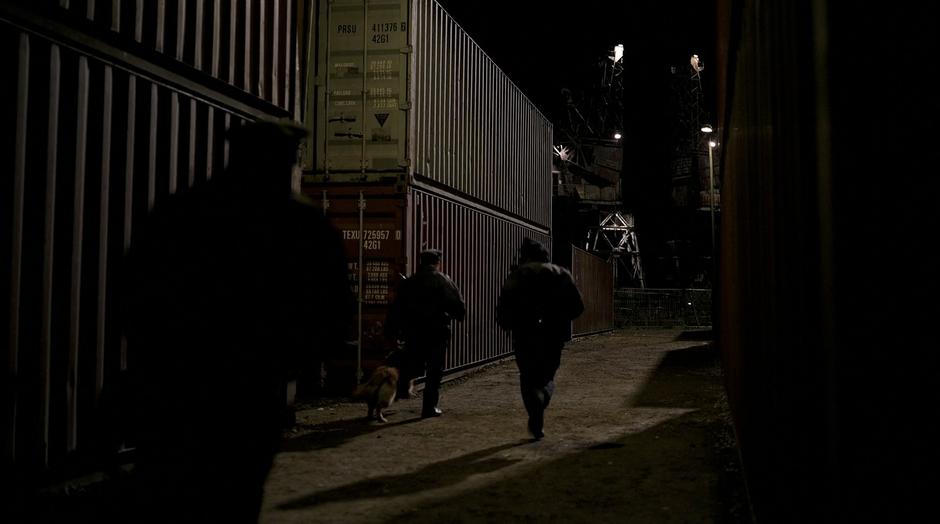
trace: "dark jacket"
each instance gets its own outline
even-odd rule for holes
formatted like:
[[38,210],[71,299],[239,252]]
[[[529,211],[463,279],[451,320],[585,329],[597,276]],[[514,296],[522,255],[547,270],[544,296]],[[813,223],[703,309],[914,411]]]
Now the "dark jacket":
[[125,311],[131,368],[154,382],[166,381],[168,389],[224,387],[256,399],[256,391],[270,381],[277,383],[312,365],[318,354],[342,343],[346,323],[353,311],[346,279],[347,270],[340,237],[306,198],[285,193],[276,195],[246,190],[227,175],[187,193],[171,197],[150,216],[136,235],[127,260]]
[[570,338],[569,322],[579,316],[584,310],[582,299],[570,273],[565,268],[546,262],[530,262],[522,265],[510,273],[503,286],[497,307],[497,322],[504,330],[511,331],[516,335],[532,332],[537,332],[553,341],[564,341]]
[[464,319],[466,311],[464,300],[459,290],[449,277],[430,266],[421,266],[412,276],[401,282],[387,316],[385,330],[386,338],[409,340],[428,337],[448,337],[451,320],[460,321]]

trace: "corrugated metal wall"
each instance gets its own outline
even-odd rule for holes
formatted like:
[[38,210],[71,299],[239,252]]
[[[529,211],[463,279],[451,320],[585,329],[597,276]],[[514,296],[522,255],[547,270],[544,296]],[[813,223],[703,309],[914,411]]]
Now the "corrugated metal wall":
[[166,58],[192,67],[288,112],[296,112],[298,99],[295,95],[301,63],[298,59],[298,45],[304,45],[296,39],[298,19],[303,13],[294,2],[287,0],[143,0],[79,1],[59,0],[58,5],[73,17],[69,23],[84,19],[98,28],[123,37],[122,44],[133,42]]
[[572,246],[572,255],[571,272],[577,286],[581,293],[585,308],[583,314],[572,322],[572,335],[581,335],[614,329],[614,291],[613,260],[607,260],[585,251]]
[[879,5],[877,11],[833,1],[789,0],[721,0],[719,7],[722,90],[722,204],[717,323],[726,384],[755,518],[757,522],[915,522],[935,509],[940,433],[930,421],[938,406],[936,335],[938,255],[929,246],[938,231],[936,159],[940,105],[932,79],[940,73],[935,51],[940,47],[940,5],[930,2]]
[[541,242],[550,249],[551,238],[543,232],[527,227],[523,224],[456,202],[445,194],[413,191],[414,252],[409,255],[414,261],[421,249],[436,248],[444,252],[442,271],[451,277],[463,294],[467,307],[467,317],[463,322],[455,323],[450,350],[445,361],[445,370],[450,371],[468,367],[510,354],[512,350],[509,337],[496,324],[496,306],[503,281],[518,258],[518,250],[526,236]]
[[484,52],[434,0],[418,0],[413,3],[414,91],[415,144],[413,161],[415,173],[541,225],[551,225],[551,197],[552,125]]
[[748,476],[751,499],[757,513],[774,522],[803,521],[807,508],[818,508],[821,520],[836,521],[824,505],[830,485],[827,457],[835,457],[826,449],[829,358],[825,329],[828,318],[823,290],[829,285],[823,278],[826,265],[824,232],[829,225],[821,221],[819,185],[829,174],[817,171],[817,123],[813,117],[821,102],[815,98],[817,81],[814,60],[821,56],[813,49],[813,2],[741,2],[739,13],[742,33],[733,57],[737,61],[728,79],[735,88],[727,100],[730,120],[723,125],[723,207],[721,212],[719,282],[715,298],[720,301],[719,336],[730,405],[734,411],[737,437]]
[[0,3],[0,52],[9,73],[0,79],[0,97],[11,102],[0,112],[2,135],[16,138],[4,147],[2,193],[3,269],[9,270],[2,288],[10,299],[3,304],[6,350],[5,394],[0,435],[5,469],[32,472],[64,465],[73,455],[90,452],[99,436],[96,418],[103,393],[110,387],[126,360],[115,303],[121,259],[141,218],[165,197],[199,183],[223,168],[228,153],[223,134],[229,126],[260,116],[285,117],[297,112],[297,37],[293,27],[298,5],[289,1],[260,3],[209,1],[87,2],[40,3],[28,9]]

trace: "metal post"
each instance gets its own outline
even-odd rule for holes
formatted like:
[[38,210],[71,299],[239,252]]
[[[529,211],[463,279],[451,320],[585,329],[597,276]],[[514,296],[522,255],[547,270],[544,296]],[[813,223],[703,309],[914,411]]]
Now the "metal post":
[[[319,360],[319,373],[318,384],[321,391],[325,390],[327,383],[327,377],[326,360]],[[328,214],[328,210],[330,206],[330,202],[327,194],[327,190],[322,190],[322,210],[324,218],[327,218]],[[348,285],[348,279],[347,281],[347,287]]]
[[714,285],[715,275],[716,252],[715,227],[714,187],[713,172],[713,151],[714,147],[710,142],[709,147],[709,179],[710,201],[711,227],[712,266],[713,271],[712,278],[712,285]]
[[362,75],[361,104],[361,156],[360,160],[361,166],[361,178],[365,180],[366,165],[367,161],[366,152],[366,120],[368,85],[369,66],[368,61],[368,37],[369,33],[368,29],[368,0],[363,0],[363,26]]
[[[323,128],[324,135],[323,140],[323,167],[325,176],[328,180],[330,173],[330,165],[329,137],[331,132],[330,125],[331,91],[330,78],[331,68],[333,64],[332,49],[332,39],[331,35],[327,34],[325,39],[326,45],[325,55],[327,64],[325,73],[323,74],[324,90],[324,110],[325,112]],[[327,4],[326,23],[326,27],[332,27],[331,23],[333,8],[333,0]],[[311,155],[315,155],[319,152],[314,148],[319,147],[315,140],[316,131],[310,133]],[[311,119],[315,130],[317,125],[315,119]],[[315,170],[316,164],[316,160],[312,160],[311,163]],[[316,62],[310,61],[308,67],[311,67]],[[317,17],[313,16],[311,18],[315,19]],[[316,47],[311,44],[311,48]]]
[[712,271],[711,280],[711,287],[712,291],[711,298],[710,319],[713,332],[717,331],[718,309],[716,302],[714,290],[717,289],[718,274],[715,234],[715,212],[713,166],[713,158],[714,142],[709,142],[709,178],[711,225],[712,248],[711,267]]
[[364,261],[364,246],[363,242],[364,234],[364,212],[366,205],[362,190],[360,192],[358,205],[359,213],[359,241],[358,276],[357,303],[358,302],[358,320],[357,365],[357,372],[356,376],[357,382],[357,386],[361,381],[363,376],[362,365],[363,319],[362,315],[363,299]]

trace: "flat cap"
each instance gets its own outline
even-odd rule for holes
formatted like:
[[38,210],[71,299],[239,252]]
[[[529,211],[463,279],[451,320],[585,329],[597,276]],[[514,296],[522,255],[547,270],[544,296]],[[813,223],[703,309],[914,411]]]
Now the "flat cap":
[[437,249],[424,249],[419,254],[419,261],[421,265],[431,265],[436,264],[441,261],[442,255],[442,251]]
[[522,263],[531,262],[548,262],[550,257],[546,248],[538,241],[525,237],[520,250],[520,259]]

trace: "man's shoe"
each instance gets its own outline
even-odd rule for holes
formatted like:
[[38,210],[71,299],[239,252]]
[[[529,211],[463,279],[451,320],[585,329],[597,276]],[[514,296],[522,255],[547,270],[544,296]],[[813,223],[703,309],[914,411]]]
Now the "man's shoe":
[[542,422],[531,416],[528,423],[528,428],[533,437],[533,439],[537,441],[542,439],[545,435],[543,431]]
[[440,417],[444,412],[439,408],[436,407],[432,409],[434,410],[428,411],[423,411],[421,417],[424,418]]

